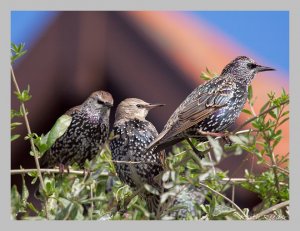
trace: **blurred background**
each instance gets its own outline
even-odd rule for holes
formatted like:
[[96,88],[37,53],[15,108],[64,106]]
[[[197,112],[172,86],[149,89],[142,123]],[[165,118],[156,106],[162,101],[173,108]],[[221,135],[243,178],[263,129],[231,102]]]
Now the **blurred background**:
[[[158,12],[148,11],[116,12],[72,12],[12,11],[11,16],[11,41],[17,44],[24,41],[28,53],[17,62],[14,67],[21,89],[25,89],[29,83],[32,98],[27,104],[32,131],[38,134],[47,133],[58,117],[70,108],[83,102],[91,92],[101,89],[111,92],[115,101],[115,106],[122,100],[128,97],[136,97],[152,103],[166,103],[165,107],[152,111],[148,117],[160,132],[172,113],[191,91],[204,81],[199,76],[207,68],[211,71],[219,74],[225,65],[237,56],[246,55],[263,65],[274,67],[277,72],[265,72],[258,75],[253,82],[254,95],[257,99],[255,105],[257,112],[267,99],[267,93],[271,91],[279,93],[284,88],[288,93],[289,67],[289,15],[287,11],[227,11],[203,12],[179,11]],[[11,145],[11,168],[15,169],[20,167],[27,168],[34,167],[34,161],[29,154],[30,147],[29,142],[19,138]],[[229,157],[221,163],[219,167],[230,172],[229,177],[243,177],[245,168],[249,169],[253,162],[252,157],[242,155]],[[239,206],[251,208],[259,202],[259,197],[238,187],[236,194],[236,202]],[[280,154],[289,153],[289,128],[287,123],[283,129],[283,140],[276,151]],[[15,109],[19,108],[19,103],[12,93],[11,106]],[[12,176],[12,184],[20,185],[21,176]],[[15,131],[24,137],[26,133],[25,126]],[[247,115],[241,115],[236,125],[248,119]],[[111,124],[114,118],[115,107],[111,113]],[[264,170],[254,168],[254,171],[260,172]],[[37,186],[28,184],[32,190]]]

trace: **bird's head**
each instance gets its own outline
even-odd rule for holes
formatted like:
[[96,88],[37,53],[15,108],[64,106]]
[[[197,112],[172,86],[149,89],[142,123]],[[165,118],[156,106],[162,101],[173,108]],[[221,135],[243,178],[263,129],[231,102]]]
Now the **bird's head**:
[[227,75],[229,75],[237,80],[247,84],[250,84],[251,81],[258,72],[269,71],[274,71],[275,69],[257,64],[254,60],[246,56],[239,56],[236,58],[228,64],[226,65],[221,74],[222,76]]
[[124,100],[118,105],[118,106],[116,110],[115,119],[117,121],[121,119],[137,119],[144,120],[151,109],[161,106],[164,106],[164,104],[151,104],[144,101],[140,99],[134,98],[128,98]]
[[109,93],[105,91],[96,91],[95,93],[94,91],[84,103],[84,107],[87,107],[93,110],[105,113],[105,112],[109,112],[111,107],[113,106],[113,99],[110,93]]

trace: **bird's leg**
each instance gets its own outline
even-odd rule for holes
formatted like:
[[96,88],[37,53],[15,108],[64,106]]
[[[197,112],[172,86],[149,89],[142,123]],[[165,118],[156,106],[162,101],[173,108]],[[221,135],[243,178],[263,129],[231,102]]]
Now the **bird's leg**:
[[65,164],[59,163],[59,174],[60,172],[62,176],[63,175],[65,166],[63,165]]
[[224,140],[225,144],[228,144],[230,146],[234,143],[230,140],[229,135],[229,133],[227,133],[221,138]]
[[83,168],[83,174],[85,179],[91,175],[91,170],[88,168]]
[[232,145],[232,141],[229,138],[229,132],[225,131],[227,132],[209,132],[203,131],[199,129],[198,132],[202,135],[207,136],[218,137],[222,137],[222,138],[225,142],[227,144],[230,146]]
[[186,138],[187,141],[192,148],[196,155],[197,154],[202,160],[204,158],[204,154],[195,147],[189,138]]

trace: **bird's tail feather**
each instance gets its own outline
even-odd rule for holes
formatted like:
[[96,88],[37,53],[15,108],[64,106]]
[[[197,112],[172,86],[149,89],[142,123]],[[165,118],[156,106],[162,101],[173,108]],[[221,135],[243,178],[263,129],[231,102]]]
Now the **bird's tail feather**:
[[154,214],[156,218],[159,216],[160,212],[160,196],[158,195],[153,194],[148,192],[144,192],[141,196],[146,202],[149,212]]

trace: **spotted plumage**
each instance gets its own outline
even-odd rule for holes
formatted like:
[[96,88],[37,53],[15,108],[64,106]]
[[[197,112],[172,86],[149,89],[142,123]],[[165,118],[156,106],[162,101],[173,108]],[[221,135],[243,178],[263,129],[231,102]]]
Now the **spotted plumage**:
[[68,115],[71,116],[71,122],[64,134],[56,140],[48,152],[43,155],[41,161],[42,167],[46,167],[51,168],[55,166],[67,166],[76,162],[82,168],[86,159],[89,160],[93,159],[99,150],[101,145],[106,141],[109,133],[109,121],[110,109],[113,104],[113,99],[110,93],[103,91],[98,91],[91,94],[84,103],[68,110],[64,115]]
[[[154,139],[158,134],[153,124],[145,119],[149,110],[158,106],[163,106],[160,104],[150,104],[135,98],[127,98],[118,105],[113,130],[113,137],[110,143],[110,147],[117,173],[121,181],[136,189],[143,187],[145,183],[158,188],[159,186],[154,177],[163,171],[164,151],[155,153],[151,150],[145,154],[145,149]],[[152,196],[148,193],[144,193],[140,195],[148,202],[149,210],[154,210],[153,206],[154,202],[148,199]]]
[[216,133],[224,131],[235,122],[244,106],[247,99],[248,91],[248,87],[251,83],[251,81],[258,72],[274,70],[274,69],[256,64],[253,60],[245,56],[239,56],[227,65],[223,70],[220,76],[214,78],[197,87],[180,105],[174,112],[167,122],[163,130],[153,142],[148,146],[147,150],[156,146],[156,151],[161,150],[182,140],[188,137],[196,137],[201,141],[206,140],[206,137],[202,135],[199,131]]

